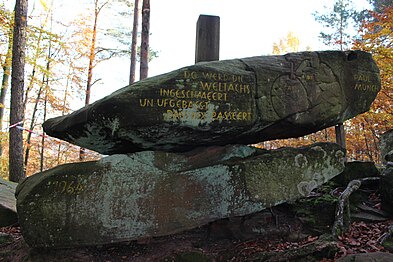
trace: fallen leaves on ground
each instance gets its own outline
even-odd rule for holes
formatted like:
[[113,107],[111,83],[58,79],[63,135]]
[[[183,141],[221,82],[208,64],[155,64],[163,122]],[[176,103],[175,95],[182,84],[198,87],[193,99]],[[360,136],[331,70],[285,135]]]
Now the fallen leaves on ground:
[[350,254],[358,253],[381,252],[385,252],[384,247],[380,245],[380,239],[384,233],[388,232],[388,227],[393,224],[393,220],[383,221],[385,222],[376,223],[354,222],[350,225],[349,231],[345,233],[340,236],[337,244],[340,250],[336,255],[335,258],[338,258]]
[[[376,223],[356,222],[351,223],[349,231],[339,236],[337,243],[339,250],[335,255],[335,260],[346,255],[358,253],[381,252],[387,252],[380,243],[380,239],[384,233],[388,232],[388,227],[393,224],[393,220]],[[307,238],[299,242],[274,241],[259,240],[255,240],[239,243],[235,248],[239,251],[238,254],[243,257],[248,257],[254,254],[264,252],[283,252],[292,249],[299,249],[319,239],[319,236],[308,236]],[[326,259],[323,261],[334,261],[332,260]]]
[[240,250],[240,254],[247,256],[257,252],[279,252],[284,251],[290,249],[296,249],[304,246],[318,239],[318,236],[308,236],[305,240],[298,242],[289,242],[285,241],[285,242],[261,240],[253,240],[251,241],[243,242],[237,245],[236,248]]
[[[393,219],[386,221],[377,223],[353,222],[346,233],[342,234],[337,241],[337,246],[339,250],[335,255],[334,259],[337,259],[346,255],[358,253],[381,252],[387,252],[380,243],[380,239],[384,233],[388,232],[388,227],[393,224]],[[242,261],[237,259],[252,257],[253,254],[265,252],[282,252],[302,248],[319,239],[319,237],[310,235],[301,241],[295,242],[284,241],[254,240],[239,242],[234,246],[236,257],[234,257],[232,261]],[[19,227],[5,227],[0,228],[0,232],[12,235],[14,239],[22,238]],[[124,261],[129,261],[125,254],[121,254]],[[325,259],[323,260],[325,262],[334,260]],[[109,252],[110,247],[107,252]]]

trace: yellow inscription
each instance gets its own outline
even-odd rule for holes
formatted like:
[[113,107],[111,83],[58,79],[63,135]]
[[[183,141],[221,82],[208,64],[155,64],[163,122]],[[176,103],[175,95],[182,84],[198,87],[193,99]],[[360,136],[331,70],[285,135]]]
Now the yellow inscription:
[[359,81],[366,82],[370,83],[371,82],[370,77],[371,76],[363,74],[359,74],[354,76],[355,80]]
[[184,111],[178,110],[172,109],[174,110],[167,110],[166,113],[166,120],[172,121],[176,121],[178,120],[182,121],[193,120],[203,120],[207,119],[207,113],[203,111],[196,111],[198,112],[193,111],[189,112],[190,111]]
[[354,87],[354,90],[364,91],[377,92],[378,92],[378,86],[371,81],[371,79],[370,75],[363,74],[359,74],[354,76],[355,80],[357,81]]
[[53,188],[55,192],[63,194],[77,194],[84,191],[86,189],[86,185],[83,184],[78,181],[76,181],[70,180],[72,181],[60,180],[62,181],[58,181],[48,182],[48,186],[52,187]]
[[378,86],[374,84],[358,83],[356,83],[354,88],[355,90],[366,91],[377,92],[378,90]]
[[250,89],[249,85],[243,84],[233,83],[229,83],[223,82],[225,83],[217,82],[206,82],[200,81],[200,85],[203,91],[207,90],[208,91],[212,90],[218,92],[232,92],[250,94]]
[[237,111],[232,111],[212,112],[209,114],[206,112],[200,111],[194,112],[196,111],[186,111],[171,109],[173,110],[167,110],[166,113],[167,120],[174,121],[181,120],[179,121],[192,120],[210,120],[211,122],[216,121],[248,121],[252,120],[251,117],[251,112]]
[[[225,111],[224,107],[231,108],[231,95],[235,93],[239,94],[250,95],[251,91],[250,85],[244,82],[243,75],[235,75],[222,73],[212,72],[191,71],[185,70],[183,73],[183,80],[178,80],[177,87],[171,87],[159,88],[158,93],[156,98],[139,98],[139,107],[165,108],[167,112],[163,113],[165,121],[204,120],[208,122],[217,121],[251,121],[251,112],[245,112],[240,109],[237,111]],[[218,109],[215,102],[219,102]]]
[[201,99],[211,101],[227,101],[227,93],[220,92],[216,92],[216,89],[211,92],[200,91],[179,89],[168,89],[160,88],[160,93],[159,93],[161,97],[181,98],[194,99]]
[[153,107],[154,105],[154,99],[149,99],[143,98],[145,99],[139,99],[140,105],[142,107]]
[[226,81],[224,82],[230,81],[234,83],[243,83],[243,75],[230,75],[222,73],[210,72],[203,72],[189,71],[185,70],[183,75],[184,79],[197,79],[201,77],[202,75],[203,79],[205,79],[211,81],[211,80],[216,81]]
[[315,80],[315,75],[311,74],[304,74],[303,77],[306,81],[310,81]]
[[225,121],[244,121],[251,120],[251,112],[247,112],[229,111],[226,111],[222,112],[213,112],[212,119],[213,117],[213,121],[215,120],[220,121],[224,120]]
[[207,72],[202,72],[203,77],[206,79],[218,81],[226,81],[230,80],[230,77],[228,75],[219,73]]
[[181,100],[162,98],[153,99],[149,99],[143,98],[145,99],[140,99],[140,106],[143,107],[156,107],[173,108],[184,109],[191,108],[195,108],[199,110],[206,110],[209,103],[208,101],[203,101],[195,100],[197,101],[189,100]]
[[193,71],[192,72],[186,71],[184,71],[184,79],[197,79],[198,77],[197,72]]

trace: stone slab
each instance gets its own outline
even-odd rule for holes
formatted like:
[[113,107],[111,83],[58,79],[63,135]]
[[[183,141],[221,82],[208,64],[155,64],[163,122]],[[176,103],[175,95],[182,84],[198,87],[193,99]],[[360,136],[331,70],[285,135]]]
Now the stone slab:
[[393,165],[388,165],[383,171],[381,175],[380,187],[379,190],[381,197],[382,208],[387,211],[391,214],[393,214]]
[[209,147],[182,154],[176,153],[145,151],[127,155],[115,155],[104,158],[98,161],[68,164],[29,177],[17,187],[17,207],[22,232],[25,240],[31,247],[69,247],[87,245],[98,245],[132,240],[140,238],[168,235],[200,226],[219,219],[250,214],[284,202],[307,196],[312,190],[343,171],[344,167],[344,153],[338,145],[333,143],[322,143],[303,148],[287,148],[269,151],[243,146]]
[[374,252],[372,253],[365,253],[351,254],[337,259],[337,262],[354,262],[352,261],[361,262],[389,262],[393,261],[393,255],[392,253],[384,252]]
[[381,152],[382,162],[386,164],[388,162],[393,162],[393,130],[389,130],[381,135],[380,140],[380,148]]
[[4,180],[5,179],[0,178],[0,227],[3,226],[8,226],[17,223],[18,221],[16,210],[16,203],[15,192],[17,185],[17,183],[12,182]]
[[200,63],[161,75],[149,78],[126,87],[94,103],[71,114],[47,120],[43,126],[47,134],[104,154],[128,153],[146,150],[156,150],[177,152],[190,150],[202,146],[234,144],[249,144],[276,139],[303,136],[342,122],[364,112],[368,111],[380,88],[379,70],[370,54],[362,51],[323,51],[294,53],[281,56],[262,56],[239,59]]

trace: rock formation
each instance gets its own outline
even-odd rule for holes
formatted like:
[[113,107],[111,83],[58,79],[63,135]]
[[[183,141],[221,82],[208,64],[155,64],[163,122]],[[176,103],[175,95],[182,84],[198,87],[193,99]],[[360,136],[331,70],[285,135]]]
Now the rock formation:
[[19,185],[16,192],[19,221],[26,242],[33,247],[68,247],[84,245],[97,245],[171,234],[200,226],[219,219],[251,214],[281,203],[307,196],[311,191],[340,173],[344,170],[344,151],[335,143],[320,143],[297,149],[289,148],[267,151],[244,145],[274,139],[302,136],[336,124],[367,111],[380,88],[378,69],[370,54],[358,51],[345,52],[328,51],[295,53],[279,56],[254,57],[234,60],[201,63],[138,82],[69,115],[47,120],[43,128],[48,134],[101,153],[111,155],[96,161],[63,165],[29,177]]
[[0,227],[4,226],[8,226],[14,224],[16,224],[18,221],[16,209],[16,205],[15,192],[17,185],[17,183],[10,182],[0,178]]
[[174,153],[145,151],[127,155],[113,155],[94,162],[75,163],[63,165],[26,179],[17,187],[18,214],[24,237],[29,245],[35,247],[64,247],[106,244],[141,238],[167,235],[204,225],[212,221],[229,217],[247,215],[284,202],[307,196],[312,190],[343,171],[344,167],[342,150],[336,143],[322,143],[299,149],[290,148],[268,151],[246,146],[210,147],[185,153]]
[[383,163],[389,162],[393,162],[393,130],[390,130],[381,135],[380,142],[381,158]]
[[299,137],[342,122],[368,110],[380,89],[379,71],[370,54],[359,51],[344,52],[338,51],[327,51],[323,52],[313,52],[293,53],[282,56],[267,56],[212,62],[201,63],[138,82],[119,90],[111,95],[69,115],[48,120],[44,124],[44,129],[47,134],[104,154],[128,153],[146,150],[185,151],[201,146],[235,144],[247,144],[281,138]]
[[386,165],[381,175],[380,191],[383,208],[387,210],[393,215],[393,130],[390,130],[381,135],[380,144],[381,155],[382,161]]

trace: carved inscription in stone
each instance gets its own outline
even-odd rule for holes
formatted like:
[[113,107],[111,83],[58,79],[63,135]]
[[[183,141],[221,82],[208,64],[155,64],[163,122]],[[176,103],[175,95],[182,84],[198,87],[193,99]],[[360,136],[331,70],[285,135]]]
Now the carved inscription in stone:
[[354,88],[354,90],[362,91],[377,92],[379,91],[379,84],[373,79],[374,75],[369,74],[365,73],[361,73],[354,76],[354,77],[356,81]]
[[178,122],[193,125],[198,125],[209,124],[214,122],[239,121],[252,121],[253,114],[248,105],[240,101],[249,102],[252,96],[250,81],[242,75],[238,75],[203,71],[191,71],[185,70],[180,79],[176,79],[176,84],[172,86],[162,86],[156,90],[155,98],[139,98],[139,108],[156,108],[162,116],[163,120],[169,122]]
[[48,187],[53,190],[53,192],[61,194],[67,194],[69,195],[78,194],[86,190],[86,185],[80,181],[78,180],[69,180],[63,179],[65,180],[61,180],[49,181],[47,184]]

